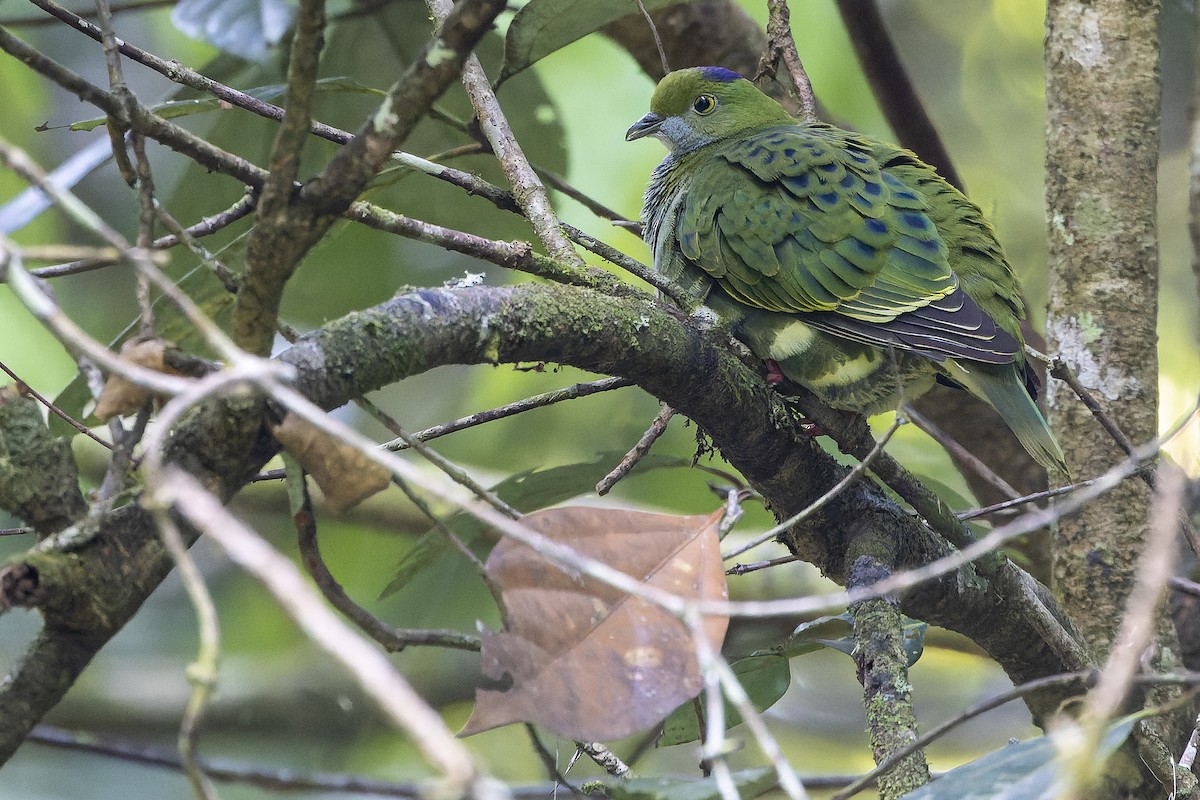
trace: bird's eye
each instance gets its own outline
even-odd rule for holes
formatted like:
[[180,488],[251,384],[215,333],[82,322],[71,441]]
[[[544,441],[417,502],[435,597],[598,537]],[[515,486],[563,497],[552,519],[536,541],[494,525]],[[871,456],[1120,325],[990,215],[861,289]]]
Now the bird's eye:
[[706,115],[712,112],[716,108],[717,104],[716,98],[709,94],[702,94],[697,97],[693,103],[693,108],[699,115]]

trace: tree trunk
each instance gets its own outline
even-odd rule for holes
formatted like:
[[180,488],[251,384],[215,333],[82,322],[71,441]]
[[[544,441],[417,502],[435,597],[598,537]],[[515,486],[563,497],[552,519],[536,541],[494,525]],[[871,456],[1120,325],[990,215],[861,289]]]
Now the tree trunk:
[[[1136,445],[1157,435],[1158,379],[1156,344],[1158,265],[1156,214],[1160,100],[1158,32],[1160,8],[1158,0],[1086,2],[1082,0],[1049,0],[1045,49],[1047,92],[1046,143],[1046,184],[1050,277],[1047,334],[1050,352],[1061,357],[1103,409]],[[1100,662],[1109,656],[1146,541],[1151,493],[1144,481],[1130,480],[1058,525],[1054,538],[1054,590]],[[1076,479],[1100,475],[1126,456],[1064,383],[1049,382],[1050,420]],[[1179,651],[1169,616],[1161,612],[1155,622],[1156,657],[1168,668]],[[1139,731],[1137,747],[1145,757],[1148,735],[1178,754],[1174,733],[1165,723],[1156,732]],[[1139,787],[1117,790],[1105,796],[1160,797],[1164,788],[1145,774]]]

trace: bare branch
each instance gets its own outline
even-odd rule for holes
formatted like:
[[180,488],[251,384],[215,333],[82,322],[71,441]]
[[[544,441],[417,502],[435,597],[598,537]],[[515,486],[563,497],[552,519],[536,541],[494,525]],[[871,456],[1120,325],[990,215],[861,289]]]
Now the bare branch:
[[817,103],[811,83],[803,66],[791,33],[790,20],[790,12],[786,0],[768,0],[769,17],[767,27],[768,46],[758,68],[759,76],[769,75],[773,77],[780,63],[784,66],[790,83],[799,101],[800,119],[807,122],[817,121]]
[[[509,125],[477,57],[471,55],[464,65],[462,79],[473,106],[480,127],[504,171],[518,204],[533,227],[535,233],[550,255],[568,264],[582,268],[583,262],[563,233],[544,187],[526,158]],[[452,9],[452,0],[426,0],[430,10],[439,21],[445,20]]]
[[623,478],[647,455],[654,442],[661,437],[675,411],[669,406],[664,404],[649,427],[632,450],[627,453],[613,470],[598,482],[596,486],[596,493],[602,496],[606,494]]
[[950,184],[963,191],[965,187],[939,134],[912,83],[885,25],[876,0],[838,0],[838,8],[861,65],[876,98],[899,142],[937,170]]
[[496,788],[488,788],[489,780],[476,766],[470,754],[432,709],[419,697],[380,651],[336,617],[304,579],[295,565],[228,512],[221,503],[180,468],[167,466],[154,482],[155,497],[170,504],[220,546],[236,562],[270,590],[282,608],[321,647],[344,666],[396,727],[408,733],[427,760],[442,773],[446,790],[453,796],[493,797]]
[[[564,401],[588,396],[597,393],[631,386],[632,382],[622,378],[607,378],[587,383],[575,384],[569,387],[537,395],[497,408],[476,413],[465,417],[411,434],[414,438],[425,441],[479,425]],[[409,447],[403,439],[395,439],[382,445],[387,449],[398,451]]]
[[916,426],[927,434],[946,450],[958,463],[967,464],[977,475],[1011,499],[1021,497],[1020,493],[954,439],[941,430],[934,422],[920,413],[910,404],[905,404],[904,413]]
[[[378,111],[365,122],[358,132],[296,196],[289,193],[271,213],[287,214],[279,224],[260,228],[247,253],[247,268],[237,299],[233,322],[234,338],[250,353],[269,354],[275,330],[283,289],[303,257],[356,198],[448,86],[458,76],[471,51],[504,6],[503,0],[462,0],[443,20],[437,33],[389,90]],[[300,129],[293,134],[299,142]],[[302,116],[307,128],[308,114]]]
[[329,570],[321,555],[317,535],[317,525],[306,484],[302,487],[303,507],[292,516],[298,532],[299,548],[306,569],[318,587],[331,604],[374,640],[391,652],[399,652],[411,645],[430,645],[478,652],[481,646],[479,637],[453,631],[413,630],[401,630],[387,624],[358,604],[348,595]]
[[[918,738],[917,723],[912,703],[902,617],[895,597],[882,596],[849,606],[853,618],[854,654],[859,680],[865,690],[863,699],[874,760],[881,765]],[[930,782],[929,768],[923,751],[915,749],[897,761],[893,769],[878,776],[881,798],[898,798]],[[849,587],[851,591],[867,588],[891,575],[891,570],[876,558],[865,554],[857,557],[851,565]]]

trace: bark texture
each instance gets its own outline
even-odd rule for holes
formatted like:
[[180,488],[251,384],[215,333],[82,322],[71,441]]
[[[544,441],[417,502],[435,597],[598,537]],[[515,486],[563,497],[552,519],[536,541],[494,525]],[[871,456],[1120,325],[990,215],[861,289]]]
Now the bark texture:
[[[1147,442],[1157,434],[1158,392],[1157,336],[1158,252],[1156,223],[1160,103],[1159,40],[1160,3],[1156,0],[1118,1],[1053,0],[1048,4],[1045,55],[1047,86],[1047,196],[1050,264],[1048,330],[1049,351],[1062,357],[1105,411],[1135,444]],[[1064,608],[1100,661],[1108,656],[1145,547],[1151,496],[1144,482],[1129,481],[1059,524],[1054,536],[1053,586]],[[1100,475],[1125,455],[1063,383],[1052,382],[1049,398],[1052,425],[1076,477]],[[1182,743],[1167,717],[1140,724],[1133,738],[1140,762],[1159,778],[1143,773],[1140,781],[1110,773],[1102,797],[1156,797],[1172,787],[1173,757]],[[1165,609],[1156,617],[1150,668],[1169,669],[1179,665],[1179,643]],[[1147,703],[1162,703],[1173,692],[1149,692]]]
[[[1134,442],[1146,442],[1157,433],[1157,379],[1156,333],[1158,277],[1156,218],[1159,98],[1158,49],[1158,2],[1083,2],[1067,0],[1048,4],[1046,45],[1047,93],[1047,193],[1050,264],[1048,336],[1051,351],[1062,357]],[[1091,646],[1100,658],[1108,652],[1114,619],[1121,615],[1143,539],[1150,496],[1146,485],[1131,481],[1059,526],[1055,542],[1054,587]],[[1075,476],[1084,478],[1104,471],[1125,456],[1063,384],[1051,381],[1049,396],[1052,423]]]

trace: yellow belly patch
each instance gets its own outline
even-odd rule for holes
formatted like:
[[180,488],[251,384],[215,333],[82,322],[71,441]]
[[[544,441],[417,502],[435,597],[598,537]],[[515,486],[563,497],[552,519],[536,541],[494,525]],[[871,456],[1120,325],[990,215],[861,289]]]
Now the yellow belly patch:
[[817,388],[836,386],[845,386],[863,380],[878,371],[884,353],[877,351],[864,353],[857,357],[843,362],[837,363],[833,369],[810,381],[812,387]]
[[770,345],[767,357],[780,361],[807,351],[813,344],[817,334],[815,330],[803,322],[793,321],[788,324],[777,329],[775,338]]

